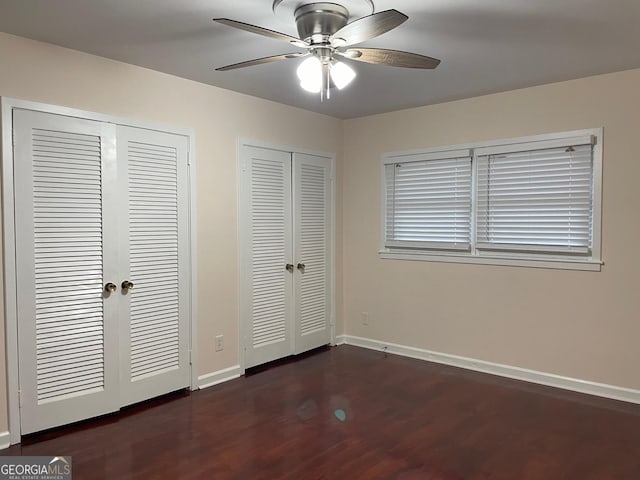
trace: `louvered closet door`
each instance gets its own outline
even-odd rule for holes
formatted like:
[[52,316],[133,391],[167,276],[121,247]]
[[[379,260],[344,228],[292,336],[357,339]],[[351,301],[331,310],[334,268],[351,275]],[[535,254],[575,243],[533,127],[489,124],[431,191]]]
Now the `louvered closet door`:
[[117,237],[108,235],[115,223],[114,197],[104,190],[102,186],[114,180],[116,174],[114,128],[100,123],[29,111],[14,110],[14,161],[19,362],[21,409],[21,432],[25,434],[103,414],[119,409],[118,385],[119,381],[117,339],[117,294],[103,294],[103,283],[115,281]]
[[286,269],[286,264],[292,263],[291,224],[291,155],[285,152],[244,146],[241,151],[240,220],[240,265],[241,269],[240,316],[243,323],[243,340],[246,368],[293,354],[292,335],[292,273]]
[[[187,168],[188,140],[184,136],[127,127],[117,127],[118,153],[120,215],[120,270],[122,274],[119,283],[121,330],[122,405],[126,405],[186,387],[190,384],[188,285],[188,255],[189,251],[188,228]],[[133,282],[133,289],[120,289],[124,281]]]
[[294,229],[294,257],[296,264],[294,287],[294,302],[295,306],[294,325],[295,338],[294,342],[296,354],[328,344],[330,340],[331,290],[331,196],[331,161],[326,158],[295,153],[293,157]]

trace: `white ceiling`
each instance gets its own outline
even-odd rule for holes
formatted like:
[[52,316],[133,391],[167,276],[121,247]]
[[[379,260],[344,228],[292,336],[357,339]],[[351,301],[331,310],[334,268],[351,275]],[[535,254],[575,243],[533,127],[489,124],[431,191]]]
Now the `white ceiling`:
[[205,83],[341,118],[350,118],[592,75],[640,67],[640,0],[375,0],[376,11],[394,8],[408,15],[409,20],[396,29],[360,45],[409,51],[442,59],[442,64],[435,70],[413,70],[351,62],[359,75],[351,86],[332,95],[331,100],[321,103],[319,97],[299,89],[295,69],[300,60],[288,60],[225,72],[214,72],[215,67],[261,57],[296,51],[296,47],[212,22],[212,18],[225,17],[298,36],[289,8],[281,8],[274,16],[270,0],[0,0],[0,31],[48,42],[172,74]]

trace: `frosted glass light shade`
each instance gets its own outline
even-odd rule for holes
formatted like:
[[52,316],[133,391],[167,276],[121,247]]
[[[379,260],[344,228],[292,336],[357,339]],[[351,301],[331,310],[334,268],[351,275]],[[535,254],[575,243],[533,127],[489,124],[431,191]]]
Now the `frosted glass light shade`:
[[303,61],[299,66],[297,70],[297,75],[300,80],[300,84],[303,89],[311,93],[319,93],[322,88],[322,65],[320,60],[316,56],[311,56]]
[[336,62],[331,65],[330,75],[333,82],[338,89],[342,90],[352,82],[356,76],[356,72],[352,68],[346,64],[342,62]]

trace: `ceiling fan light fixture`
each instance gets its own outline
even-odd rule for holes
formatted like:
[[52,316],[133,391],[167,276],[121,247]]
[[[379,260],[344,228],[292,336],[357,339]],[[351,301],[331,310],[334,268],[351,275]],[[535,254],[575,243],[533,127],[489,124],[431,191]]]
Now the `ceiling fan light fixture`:
[[311,56],[300,63],[297,69],[297,75],[300,81],[300,86],[305,90],[311,93],[319,93],[322,88],[322,65],[320,59],[315,56]]
[[356,72],[348,65],[343,62],[337,61],[331,65],[330,74],[331,78],[336,87],[341,90],[345,88],[354,80],[356,76]]
[[306,91],[310,93],[316,94],[321,92],[322,88],[322,82],[320,81],[315,81],[309,82],[301,81],[300,84],[301,88]]

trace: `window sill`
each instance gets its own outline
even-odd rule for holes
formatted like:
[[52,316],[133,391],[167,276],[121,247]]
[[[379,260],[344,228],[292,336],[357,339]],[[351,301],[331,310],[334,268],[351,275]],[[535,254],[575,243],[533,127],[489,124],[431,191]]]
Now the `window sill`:
[[424,253],[391,251],[383,250],[378,253],[381,259],[420,261],[451,263],[476,264],[502,266],[555,269],[564,270],[591,271],[600,271],[604,262],[593,260],[570,260],[564,259],[558,260],[545,258],[545,259],[526,257],[528,258],[505,258],[497,256],[474,256],[459,254],[444,254]]

